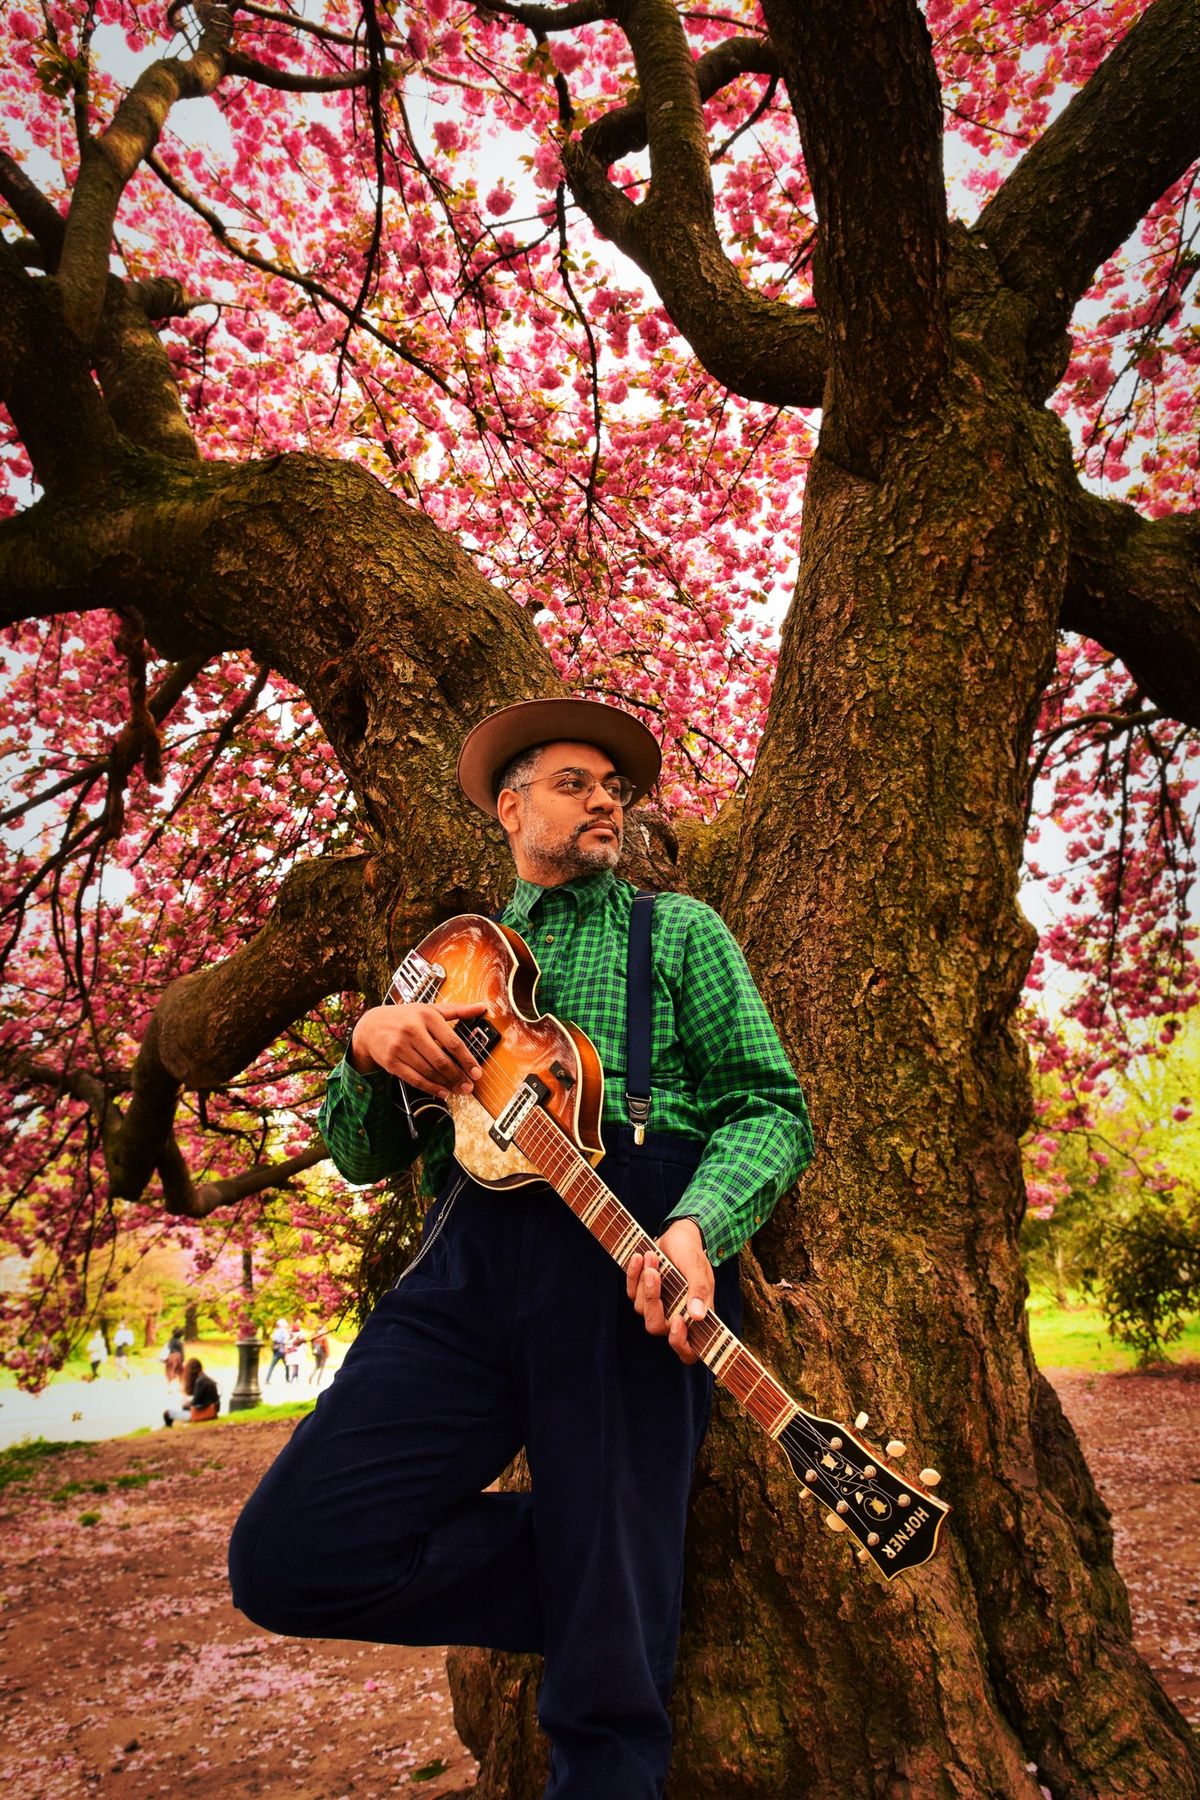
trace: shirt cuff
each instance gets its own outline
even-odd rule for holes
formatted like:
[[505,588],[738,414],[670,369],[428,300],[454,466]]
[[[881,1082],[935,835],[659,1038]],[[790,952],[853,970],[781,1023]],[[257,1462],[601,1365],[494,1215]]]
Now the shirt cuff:
[[742,1246],[733,1239],[730,1229],[729,1206],[718,1198],[688,1191],[663,1222],[662,1231],[679,1219],[689,1218],[699,1227],[703,1241],[705,1253],[714,1267],[738,1253]]
[[358,1071],[351,1062],[347,1053],[336,1072],[347,1092],[360,1096],[365,1096],[381,1090],[392,1078],[385,1069],[378,1068],[367,1074]]

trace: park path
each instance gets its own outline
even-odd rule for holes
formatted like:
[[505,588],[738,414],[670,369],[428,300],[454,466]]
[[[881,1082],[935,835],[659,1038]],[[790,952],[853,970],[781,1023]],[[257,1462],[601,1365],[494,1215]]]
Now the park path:
[[[3,1610],[0,1616],[0,1784],[17,1800],[77,1800],[86,1794],[133,1800],[193,1794],[212,1800],[371,1800],[396,1793],[438,1799],[470,1791],[474,1765],[455,1735],[440,1652],[271,1638],[232,1610],[224,1581],[225,1543],[241,1502],[294,1425],[280,1420],[183,1428],[95,1444],[40,1460],[25,1483],[0,1492]],[[1115,1516],[1118,1561],[1131,1591],[1141,1648],[1177,1704],[1200,1726],[1200,1551],[1192,1526],[1200,1455],[1200,1372],[1160,1376],[1058,1376],[1056,1383]]]
[[[133,1358],[128,1378],[117,1374],[115,1360],[110,1358],[96,1381],[59,1376],[38,1395],[25,1394],[11,1386],[0,1387],[0,1449],[34,1436],[54,1441],[100,1441],[147,1428],[159,1428],[166,1404],[179,1405],[180,1386],[167,1387],[161,1362],[145,1353]],[[200,1354],[207,1372],[216,1379],[222,1396],[222,1413],[226,1413],[236,1382],[237,1350],[227,1345],[188,1344],[187,1355]],[[260,1389],[264,1404],[279,1404],[312,1398],[307,1355],[300,1381],[288,1385],[280,1368],[271,1382]],[[327,1385],[344,1355],[346,1346],[335,1340],[325,1379]],[[269,1366],[269,1356],[263,1354],[260,1378]]]

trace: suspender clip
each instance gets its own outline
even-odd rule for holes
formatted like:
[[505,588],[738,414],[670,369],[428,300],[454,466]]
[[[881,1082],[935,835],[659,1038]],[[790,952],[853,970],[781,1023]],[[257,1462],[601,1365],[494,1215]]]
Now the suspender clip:
[[646,1126],[650,1114],[651,1104],[650,1098],[631,1094],[627,1092],[625,1097],[627,1113],[634,1130],[634,1144],[640,1146],[644,1143]]

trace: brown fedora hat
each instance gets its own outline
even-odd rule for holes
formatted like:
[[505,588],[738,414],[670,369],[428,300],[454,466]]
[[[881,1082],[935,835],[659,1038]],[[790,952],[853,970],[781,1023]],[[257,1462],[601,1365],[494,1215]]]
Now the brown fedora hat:
[[496,780],[508,764],[524,751],[555,740],[588,743],[608,753],[618,771],[628,777],[635,787],[632,805],[644,797],[657,779],[661,763],[660,746],[650,731],[634,716],[602,703],[583,699],[546,699],[517,703],[490,715],[473,728],[462,745],[457,764],[457,780],[464,794],[483,812],[496,817]]

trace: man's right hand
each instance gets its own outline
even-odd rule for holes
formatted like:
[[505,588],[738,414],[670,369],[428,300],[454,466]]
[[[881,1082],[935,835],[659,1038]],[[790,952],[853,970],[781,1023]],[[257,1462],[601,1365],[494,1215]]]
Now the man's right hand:
[[369,1008],[356,1023],[347,1057],[351,1064],[362,1075],[383,1070],[399,1077],[406,1085],[444,1100],[451,1091],[468,1095],[482,1071],[453,1027],[456,1020],[477,1017],[487,1009],[483,1003],[461,1004],[409,1003]]

